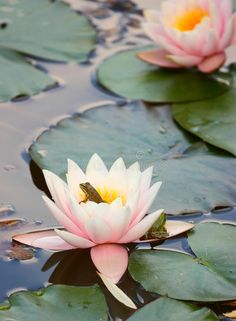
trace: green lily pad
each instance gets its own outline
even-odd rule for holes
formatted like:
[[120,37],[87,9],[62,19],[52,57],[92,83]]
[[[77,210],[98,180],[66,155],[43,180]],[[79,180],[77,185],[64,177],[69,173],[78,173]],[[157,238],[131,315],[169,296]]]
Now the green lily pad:
[[9,301],[10,302],[9,306],[4,306],[0,307],[0,320],[29,321],[40,321],[44,320],[59,321],[66,321],[64,320],[73,321],[77,320],[80,321],[107,321],[106,305],[105,300],[99,288],[95,287],[83,288],[68,286],[57,285],[55,286],[51,286],[40,292],[28,292],[28,291],[16,293],[10,296]]
[[236,156],[236,108],[235,104],[236,98],[236,78],[235,76],[234,87],[219,97],[201,102],[195,102],[184,104],[175,105],[172,112],[174,118],[182,127],[201,138],[205,141],[230,152]]
[[231,77],[228,74],[218,73],[211,75],[206,75],[194,70],[171,70],[156,67],[146,63],[137,58],[137,53],[147,50],[154,49],[153,47],[146,47],[134,50],[126,51],[116,54],[101,64],[98,69],[97,74],[98,82],[113,93],[132,99],[139,99],[151,102],[181,102],[201,100],[217,96],[229,89]]
[[179,320],[184,321],[219,321],[219,319],[210,309],[206,308],[200,308],[193,305],[167,298],[161,298],[145,306],[133,314],[128,320],[131,321],[142,321],[148,318],[148,321],[175,321]]
[[175,299],[196,301],[203,302],[211,302],[232,300],[236,300],[236,268],[235,264],[236,258],[236,250],[235,246],[236,238],[236,226],[230,225],[223,225],[216,223],[201,223],[190,233],[189,240],[189,244],[197,257],[183,253],[166,250],[149,250],[135,251],[130,258],[130,270],[132,274],[147,290],[154,291],[162,295],[166,295]]
[[[0,68],[1,72],[0,87],[0,102],[8,101],[12,98],[23,95],[30,96],[38,93],[46,88],[55,84],[55,80],[52,79],[46,74],[37,69],[25,60],[23,56],[11,50],[0,48]],[[19,74],[20,76],[20,82],[19,79]]]
[[98,153],[109,167],[118,157],[123,157],[127,165],[138,161],[143,169],[153,165],[154,169],[153,181],[163,181],[163,185],[152,209],[164,208],[167,213],[174,214],[204,211],[208,211],[217,206],[236,205],[235,180],[232,175],[236,170],[236,159],[220,150],[212,149],[198,141],[191,135],[180,130],[178,126],[172,121],[170,107],[155,107],[147,108],[140,102],[134,102],[123,107],[118,107],[114,105],[106,106],[89,110],[80,115],[63,120],[53,127],[43,133],[30,148],[30,155],[40,168],[50,170],[64,178],[67,167],[67,157],[77,162],[84,169],[93,153]]
[[0,16],[2,28],[0,30],[0,46],[12,49],[30,55],[46,59],[58,61],[69,61],[71,60],[82,61],[86,59],[88,53],[94,48],[96,35],[95,30],[87,19],[83,16],[76,13],[67,5],[60,1],[54,1],[42,0],[38,1],[26,0],[11,1],[7,0],[0,0]]

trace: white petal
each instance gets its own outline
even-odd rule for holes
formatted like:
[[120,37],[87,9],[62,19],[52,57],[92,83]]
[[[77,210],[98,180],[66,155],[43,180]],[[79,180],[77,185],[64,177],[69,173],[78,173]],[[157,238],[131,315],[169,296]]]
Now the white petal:
[[74,216],[76,220],[76,224],[80,229],[82,234],[79,236],[85,237],[86,239],[87,235],[84,225],[85,227],[85,223],[89,218],[89,216],[83,206],[80,205],[77,201],[72,194],[68,193],[67,197],[68,201],[68,205]]
[[39,238],[32,242],[31,246],[38,247],[47,250],[58,250],[62,251],[63,250],[69,250],[75,248],[75,247],[69,244],[63,240],[60,236],[56,235],[54,236],[52,236]]
[[55,232],[66,242],[70,244],[76,248],[89,248],[95,246],[95,243],[94,243],[89,240],[78,236],[69,232],[56,229],[55,228]]
[[231,17],[228,22],[225,29],[222,39],[220,41],[220,49],[223,50],[228,47],[231,43],[234,35],[234,27],[235,29],[233,17]]
[[44,173],[45,180],[50,192],[53,199],[58,207],[69,216],[70,215],[67,204],[67,200],[65,194],[65,190],[69,189],[68,188],[64,181],[59,177],[53,173],[47,170],[43,170],[43,175]]
[[86,181],[92,184],[92,186],[96,187],[101,185],[103,182],[108,173],[108,171],[102,159],[96,154],[94,154],[89,161],[89,162],[86,169]]
[[164,211],[163,209],[162,209],[148,215],[142,220],[128,231],[126,235],[121,238],[118,243],[129,243],[137,240],[141,238],[151,227]]
[[110,169],[109,173],[111,173],[111,174],[118,171],[118,172],[123,171],[121,172],[126,171],[126,167],[123,159],[122,158],[118,158],[113,164]]
[[103,282],[112,295],[120,302],[126,306],[132,309],[137,309],[137,308],[133,302],[111,279],[100,273],[98,273],[98,274],[101,278]]
[[77,225],[73,223],[71,219],[62,212],[56,205],[56,204],[47,197],[46,196],[42,196],[43,199],[45,203],[55,218],[58,222],[60,224],[64,227],[69,231],[73,233],[78,235],[82,235],[83,234],[81,230]]
[[95,216],[95,217],[88,220],[85,225],[86,230],[89,237],[95,244],[102,244],[108,242],[112,239],[112,230],[110,226],[103,220]]
[[129,207],[127,206],[126,206],[121,209],[116,210],[111,212],[109,224],[111,227],[113,232],[112,233],[112,238],[111,236],[110,242],[117,242],[127,231],[132,215],[132,213]]
[[128,200],[127,199],[126,207],[127,205],[130,209],[132,214],[132,221],[133,219],[133,218],[138,207],[140,196],[141,195],[142,195],[138,190],[137,192],[130,196]]
[[87,182],[86,181],[86,177],[84,173],[80,167],[73,161],[69,159],[68,160],[68,166],[67,181],[70,192],[75,196],[79,203],[81,200],[79,193],[80,189],[79,187],[79,184]]
[[162,182],[155,182],[157,183],[153,184],[151,188],[144,194],[142,199],[141,200],[141,204],[139,204],[139,208],[137,209],[136,216],[134,216],[132,223],[131,221],[131,226],[133,226],[139,222],[148,212],[154,201],[156,196],[159,191],[162,184]]
[[130,171],[140,172],[140,166],[138,162],[133,163],[131,166],[130,165],[127,169],[128,174]]
[[140,191],[141,194],[146,192],[150,187],[153,171],[153,166],[152,166],[148,168],[143,172],[142,172],[141,176]]
[[216,34],[214,30],[215,29],[212,29],[208,31],[206,35],[206,39],[205,44],[202,49],[202,53],[204,56],[208,56],[213,54],[217,52],[219,50],[218,46],[219,42]]
[[172,61],[184,67],[191,67],[197,65],[202,61],[202,57],[196,56],[185,55],[183,56],[171,55],[166,56]]
[[86,175],[87,175],[91,172],[99,172],[103,174],[104,175],[106,175],[108,171],[107,168],[104,163],[102,159],[96,154],[94,154],[90,159],[87,166],[86,171]]

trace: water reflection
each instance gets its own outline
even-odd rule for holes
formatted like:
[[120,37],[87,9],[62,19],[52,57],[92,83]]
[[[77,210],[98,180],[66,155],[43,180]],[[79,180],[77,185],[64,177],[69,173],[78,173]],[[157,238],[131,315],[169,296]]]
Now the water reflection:
[[[95,267],[91,259],[90,250],[86,250],[74,249],[76,250],[71,250],[59,252],[52,254],[44,265],[42,269],[43,272],[52,271],[48,281],[51,283],[72,286],[91,286],[98,283],[105,297],[109,310],[108,312],[110,320],[125,320],[135,311],[120,303],[107,289],[98,275]],[[157,294],[148,292],[137,282],[135,281],[127,270],[117,285],[122,290],[130,297],[137,307],[140,307],[159,297]]]

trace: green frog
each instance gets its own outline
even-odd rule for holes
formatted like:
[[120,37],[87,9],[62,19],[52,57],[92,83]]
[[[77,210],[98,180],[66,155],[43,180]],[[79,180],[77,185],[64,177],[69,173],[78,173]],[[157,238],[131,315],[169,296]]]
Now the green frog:
[[100,203],[104,202],[103,200],[95,188],[88,182],[84,183],[81,183],[80,186],[81,190],[83,191],[85,195],[85,199],[82,201],[80,202],[84,202],[91,201],[96,203]]
[[153,225],[145,234],[141,239],[142,240],[156,239],[160,239],[167,238],[169,235],[165,227],[166,219],[166,215],[167,214],[163,213],[161,215]]

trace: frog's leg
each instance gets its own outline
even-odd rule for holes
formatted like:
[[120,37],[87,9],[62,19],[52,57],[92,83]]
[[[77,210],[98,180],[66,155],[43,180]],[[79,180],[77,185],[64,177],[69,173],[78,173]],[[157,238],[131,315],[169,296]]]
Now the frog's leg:
[[84,203],[86,203],[89,199],[89,197],[86,193],[85,196],[83,200],[79,202],[79,204]]

